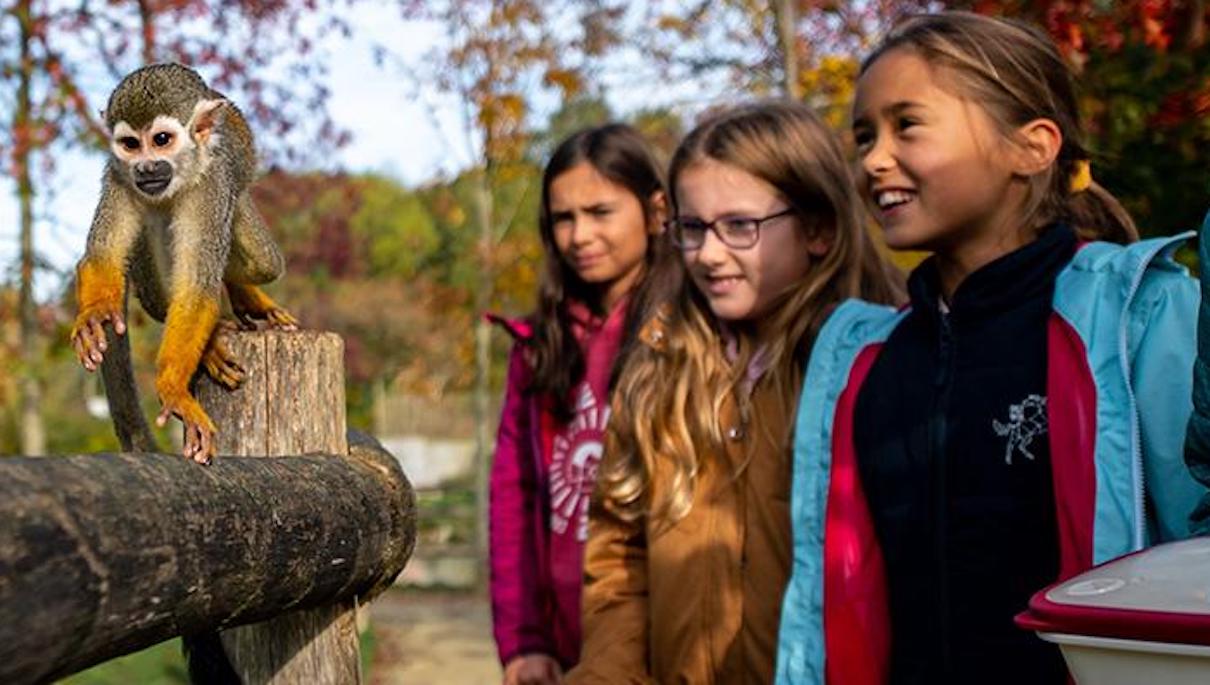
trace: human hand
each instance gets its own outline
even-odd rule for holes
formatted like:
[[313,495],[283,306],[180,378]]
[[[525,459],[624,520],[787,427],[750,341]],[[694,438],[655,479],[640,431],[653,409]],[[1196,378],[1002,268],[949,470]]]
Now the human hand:
[[504,670],[503,685],[560,685],[562,681],[562,670],[557,661],[548,655],[535,653],[519,655],[511,659],[505,666]]

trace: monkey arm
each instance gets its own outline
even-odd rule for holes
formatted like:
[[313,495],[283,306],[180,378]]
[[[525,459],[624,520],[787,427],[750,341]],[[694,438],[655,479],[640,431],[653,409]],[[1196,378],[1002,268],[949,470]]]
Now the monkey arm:
[[236,202],[232,218],[232,245],[224,275],[225,282],[252,285],[268,283],[280,277],[284,270],[284,259],[279,248],[267,228],[261,216],[253,204],[249,193],[246,189],[240,195]]
[[216,428],[189,390],[189,383],[201,360],[203,352],[218,321],[219,305],[217,298],[200,290],[191,290],[175,293],[169,309],[156,364],[156,389],[163,407],[156,423],[163,427],[169,416],[174,415],[181,420],[185,428],[184,455],[203,463],[208,462],[213,454],[213,438]]
[[292,330],[297,328],[297,320],[255,285],[275,280],[284,272],[284,258],[251,200],[250,194],[246,191],[239,196],[233,216],[233,242],[224,277],[233,313],[244,326],[254,327],[257,320],[265,320],[273,328]]
[[123,334],[125,330],[124,314],[126,262],[131,249],[141,230],[142,213],[124,190],[111,180],[107,171],[103,183],[101,200],[98,204],[90,230],[85,254],[77,267],[77,300],[79,309],[70,337],[72,345],[82,365],[89,371],[95,370],[102,361],[107,345],[103,324],[110,322],[116,334]]
[[230,282],[225,282],[234,315],[247,328],[254,329],[256,320],[264,320],[273,328],[283,330],[295,330],[299,327],[297,319],[256,286]]
[[185,429],[184,455],[202,463],[208,462],[213,454],[214,425],[189,391],[189,382],[196,371],[219,318],[223,269],[230,249],[230,208],[221,195],[204,188],[202,192],[183,197],[174,212],[172,253],[173,267],[169,290],[169,306],[157,359],[156,387],[162,406],[157,424],[162,425],[174,414],[183,422]]

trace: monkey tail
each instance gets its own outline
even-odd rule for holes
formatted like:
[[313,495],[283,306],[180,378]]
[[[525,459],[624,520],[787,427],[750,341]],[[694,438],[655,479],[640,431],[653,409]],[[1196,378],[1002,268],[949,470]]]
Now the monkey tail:
[[187,665],[189,680],[192,685],[242,685],[242,680],[236,672],[227,656],[218,631],[182,637],[182,646]]
[[[133,364],[129,340],[129,326],[125,335],[115,335],[111,324],[106,324],[105,330],[109,347],[101,363],[101,374],[116,435],[124,452],[156,452],[160,450],[141,407],[140,396],[133,373]],[[128,319],[128,299],[123,305],[123,317]]]

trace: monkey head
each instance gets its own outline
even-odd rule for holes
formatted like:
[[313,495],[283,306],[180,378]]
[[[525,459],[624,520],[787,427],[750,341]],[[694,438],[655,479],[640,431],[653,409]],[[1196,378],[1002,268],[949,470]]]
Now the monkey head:
[[211,148],[219,140],[215,130],[221,123],[228,101],[220,94],[210,89],[196,72],[179,64],[157,64],[138,69],[124,78],[111,95],[103,117],[110,132],[110,163],[118,178],[149,202],[166,201],[204,174],[211,160]]

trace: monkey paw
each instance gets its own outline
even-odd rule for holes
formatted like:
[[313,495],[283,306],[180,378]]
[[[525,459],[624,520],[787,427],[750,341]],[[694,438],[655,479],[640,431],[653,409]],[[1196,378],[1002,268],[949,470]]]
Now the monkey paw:
[[296,318],[287,311],[279,306],[275,306],[264,313],[264,318],[272,329],[293,331],[298,329],[298,322]]
[[202,354],[201,363],[206,372],[213,380],[229,390],[235,390],[245,381],[245,371],[231,353],[225,342],[226,335],[237,330],[238,326],[233,322],[226,320],[221,320],[215,327]]
[[271,307],[251,311],[247,310],[243,311],[235,310],[235,314],[246,330],[257,330],[257,321],[264,321],[269,329],[291,331],[298,330],[298,322],[296,318],[283,308],[275,304]]
[[156,420],[157,426],[164,426],[171,415],[182,421],[185,430],[183,452],[183,456],[191,459],[200,464],[209,464],[214,456],[214,438],[216,431],[214,424],[194,398],[187,393],[181,393],[174,396],[161,396],[162,408]]
[[298,330],[298,320],[256,286],[251,285],[227,282],[227,289],[233,312],[242,325],[249,330],[256,330],[258,321],[264,321],[269,328],[280,330]]
[[74,323],[70,338],[72,346],[80,363],[89,371],[95,371],[102,361],[108,344],[104,327],[104,323],[111,323],[115,334],[120,335],[125,334],[126,328],[120,305],[110,305],[96,304],[81,310]]

